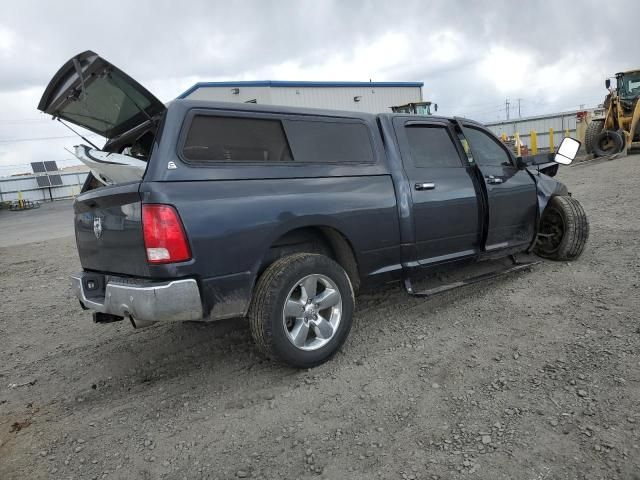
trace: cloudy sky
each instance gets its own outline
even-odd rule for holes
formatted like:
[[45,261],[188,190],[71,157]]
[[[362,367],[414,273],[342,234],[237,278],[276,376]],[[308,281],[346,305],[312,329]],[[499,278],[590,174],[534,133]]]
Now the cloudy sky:
[[16,165],[39,160],[62,160],[70,158],[64,148],[78,143],[64,127],[52,122],[36,110],[36,105],[52,74],[72,56],[87,49],[94,50],[141,82],[162,100],[169,101],[197,81],[232,80],[324,80],[424,81],[424,97],[438,103],[442,115],[462,115],[484,121],[505,118],[505,98],[511,99],[511,116],[517,115],[517,98],[521,99],[522,116],[597,105],[604,97],[604,79],[615,72],[640,66],[640,55],[633,52],[640,1],[624,0],[605,6],[599,1],[363,1],[353,0],[159,1],[21,1],[2,11],[0,26],[0,175],[14,172]]

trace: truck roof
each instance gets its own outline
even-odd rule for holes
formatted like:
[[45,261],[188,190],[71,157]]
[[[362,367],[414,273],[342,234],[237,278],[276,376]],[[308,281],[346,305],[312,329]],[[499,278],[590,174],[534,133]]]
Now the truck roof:
[[292,114],[298,114],[314,116],[327,116],[341,118],[361,119],[367,121],[374,121],[381,116],[390,117],[418,117],[433,120],[449,121],[454,119],[450,117],[431,115],[427,117],[411,114],[387,112],[375,114],[371,113],[352,111],[287,106],[279,105],[213,101],[185,99],[176,99],[167,103],[167,107],[175,105],[185,110],[195,108],[226,110]]
[[200,108],[224,110],[245,111],[272,113],[299,114],[321,116],[328,116],[342,118],[355,118],[374,122],[378,115],[364,112],[309,108],[284,106],[280,105],[247,103],[226,102],[201,100],[177,99],[167,103],[168,108],[174,105],[187,109]]

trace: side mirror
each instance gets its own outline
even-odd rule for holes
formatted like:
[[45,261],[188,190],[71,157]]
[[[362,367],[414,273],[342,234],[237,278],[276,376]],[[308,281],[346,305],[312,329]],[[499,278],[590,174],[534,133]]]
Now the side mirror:
[[438,110],[438,104],[434,104],[435,112],[439,111]]
[[606,89],[609,89],[611,84],[610,80],[608,77],[605,81],[605,85]]
[[578,140],[569,137],[565,137],[562,141],[554,157],[554,162],[564,165],[568,165],[572,163],[576,156],[581,144]]

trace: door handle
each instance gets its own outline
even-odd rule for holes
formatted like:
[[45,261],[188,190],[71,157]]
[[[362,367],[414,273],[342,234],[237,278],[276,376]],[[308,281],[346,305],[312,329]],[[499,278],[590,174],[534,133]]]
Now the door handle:
[[489,176],[485,177],[488,185],[489,184],[494,185],[503,183],[503,179],[492,175]]
[[435,189],[435,183],[429,182],[425,182],[423,183],[416,183],[414,187],[416,191],[417,190],[431,190]]

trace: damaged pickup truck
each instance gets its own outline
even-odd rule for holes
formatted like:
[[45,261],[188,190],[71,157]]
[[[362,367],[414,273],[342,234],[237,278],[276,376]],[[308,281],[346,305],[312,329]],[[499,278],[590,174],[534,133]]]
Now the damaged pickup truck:
[[261,352],[295,367],[311,367],[326,361],[341,347],[351,329],[356,293],[363,286],[398,281],[412,294],[411,279],[440,269],[529,251],[550,260],[573,260],[581,255],[590,229],[583,209],[563,184],[548,176],[575,157],[580,142],[566,138],[556,154],[517,158],[483,125],[466,119],[400,114],[373,114],[177,99],[165,105],[129,76],[90,50],[74,57],[55,74],[37,108],[62,121],[81,126],[108,139],[102,149],[76,146],[76,155],[93,169],[74,204],[77,247],[83,271],[72,277],[73,287],[82,307],[93,311],[94,322],[103,323],[127,319],[137,328],[164,321],[195,321],[248,317],[253,338]]

